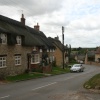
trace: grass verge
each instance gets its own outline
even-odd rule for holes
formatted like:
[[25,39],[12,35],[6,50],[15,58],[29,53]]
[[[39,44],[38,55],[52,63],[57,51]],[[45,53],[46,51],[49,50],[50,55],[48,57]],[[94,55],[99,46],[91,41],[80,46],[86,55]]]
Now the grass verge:
[[52,70],[53,71],[49,73],[53,75],[54,75],[66,73],[70,72],[70,69],[68,68],[63,68],[65,69],[58,67],[53,67]]
[[37,72],[25,73],[18,75],[14,76],[10,76],[6,77],[6,81],[13,82],[25,80],[37,78],[48,76],[52,75],[56,75],[60,74],[67,73],[69,72],[69,68],[65,68],[63,69],[59,67],[53,67],[52,70],[52,72],[48,73],[39,73]]
[[26,80],[30,79],[37,78],[45,76],[45,75],[41,73],[37,73],[33,72],[34,73],[25,73],[18,75],[14,76],[10,76],[6,77],[6,80],[9,81],[13,82],[16,81]]
[[100,89],[100,74],[98,74],[94,76],[84,84],[84,87],[87,89]]

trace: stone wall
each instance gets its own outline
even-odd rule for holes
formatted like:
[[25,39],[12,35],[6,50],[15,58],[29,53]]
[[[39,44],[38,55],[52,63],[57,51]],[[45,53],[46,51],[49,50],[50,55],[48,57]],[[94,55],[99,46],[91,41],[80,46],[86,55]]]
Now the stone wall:
[[54,55],[56,58],[56,65],[58,66],[62,66],[62,62],[63,58],[62,57],[62,52],[61,51],[57,46],[56,49],[54,53]]
[[85,63],[86,64],[91,65],[100,66],[100,63],[96,62],[87,61],[89,62]]
[[[32,49],[33,48],[27,47],[23,47],[19,45],[10,46],[6,45],[4,45],[0,44],[0,55],[6,55],[7,59],[6,66],[7,64],[7,66],[3,68],[0,68],[0,72],[1,74],[10,75],[14,75],[23,73],[27,68],[27,62],[28,64],[27,60],[28,62],[27,57],[27,53],[30,53]],[[21,54],[21,65],[17,65],[16,67],[15,62],[15,54]]]
[[52,67],[50,63],[49,65],[43,67],[42,69],[43,73],[48,73],[52,71]]

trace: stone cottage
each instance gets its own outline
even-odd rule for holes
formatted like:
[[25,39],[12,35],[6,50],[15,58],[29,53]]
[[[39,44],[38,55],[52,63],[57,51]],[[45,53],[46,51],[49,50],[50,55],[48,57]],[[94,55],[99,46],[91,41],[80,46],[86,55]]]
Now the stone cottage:
[[[44,34],[45,33],[41,32],[39,28],[40,28],[38,24],[32,28],[28,26],[25,25],[25,19],[23,14],[22,13],[21,22],[14,20],[4,16],[0,15],[0,74],[11,75],[21,74],[22,73],[26,71],[24,70],[33,70],[35,68],[39,67],[40,65],[45,67],[46,66],[50,63],[50,58],[52,63],[54,49],[55,49],[54,45],[50,42]],[[46,71],[49,70],[46,68],[47,70],[43,69]]]
[[59,39],[58,35],[57,37],[53,38],[50,37],[48,38],[53,44],[56,48],[54,53],[53,54],[55,58],[56,64],[56,65],[61,67],[63,62],[63,50],[64,52],[64,63],[68,62],[67,56],[68,58],[68,52],[67,51],[68,49],[65,45],[64,47],[64,51],[63,49],[63,45]]

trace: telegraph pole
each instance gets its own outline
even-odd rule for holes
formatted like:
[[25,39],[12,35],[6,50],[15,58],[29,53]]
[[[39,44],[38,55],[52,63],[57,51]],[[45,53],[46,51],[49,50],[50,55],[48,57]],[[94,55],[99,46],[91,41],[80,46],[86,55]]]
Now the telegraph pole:
[[64,27],[62,25],[62,51],[63,63],[63,70],[64,68]]

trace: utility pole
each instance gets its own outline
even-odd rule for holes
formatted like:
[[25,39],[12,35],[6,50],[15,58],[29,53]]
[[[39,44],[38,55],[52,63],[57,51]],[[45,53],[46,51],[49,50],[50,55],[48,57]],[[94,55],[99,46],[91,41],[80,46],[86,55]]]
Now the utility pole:
[[64,27],[62,25],[62,51],[63,63],[63,70],[64,68]]

